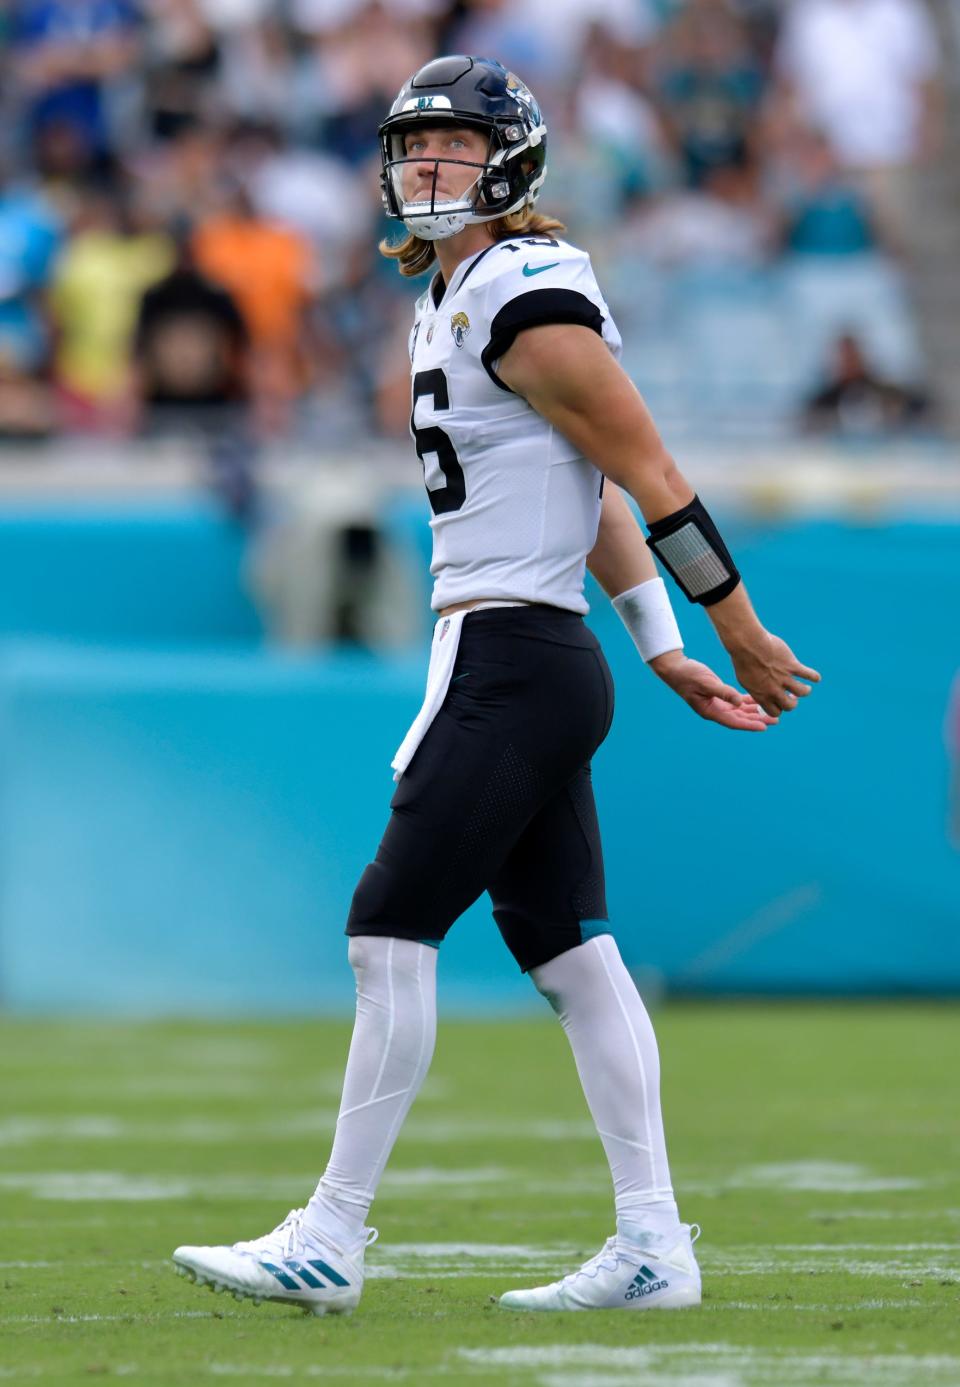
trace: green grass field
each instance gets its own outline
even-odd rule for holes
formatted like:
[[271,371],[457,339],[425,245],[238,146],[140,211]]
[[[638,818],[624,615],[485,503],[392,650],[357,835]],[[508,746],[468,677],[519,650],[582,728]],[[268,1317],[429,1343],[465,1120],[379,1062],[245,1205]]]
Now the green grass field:
[[274,1379],[557,1387],[745,1387],[869,1383],[873,1387],[953,1387],[960,1382],[960,1141],[957,1068],[960,1026],[956,1007],[784,1005],[667,1006],[656,1018],[663,1052],[665,1111],[682,1214],[701,1225],[705,1305],[686,1312],[525,1315],[501,1311],[491,1299],[508,1287],[550,1280],[597,1250],[613,1226],[605,1162],[582,1101],[565,1039],[551,1018],[512,1023],[443,1022],[432,1073],[399,1143],[373,1214],[382,1238],[369,1254],[370,1277],[359,1312],[347,1319],[315,1319],[277,1305],[254,1306],[200,1289],[173,1275],[168,1255],[177,1242],[217,1242],[261,1234],[310,1194],[327,1153],[350,1028],[342,1023],[108,1025],[50,1021],[0,1021],[0,1380],[75,1383],[103,1377],[153,1383],[263,1382]]

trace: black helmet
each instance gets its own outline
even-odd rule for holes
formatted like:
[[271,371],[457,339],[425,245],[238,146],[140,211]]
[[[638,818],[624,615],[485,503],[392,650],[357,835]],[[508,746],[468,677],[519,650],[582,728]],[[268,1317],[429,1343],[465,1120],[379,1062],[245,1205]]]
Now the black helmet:
[[[422,239],[435,240],[454,234],[468,224],[490,221],[535,203],[546,172],[546,131],[536,99],[522,82],[495,60],[459,55],[435,59],[416,72],[401,89],[379,131],[382,164],[381,183],[387,215],[397,218]],[[485,164],[470,164],[479,170],[475,183],[455,202],[436,201],[436,164],[469,161],[435,160],[433,193],[428,201],[405,202],[400,187],[403,165],[408,162],[402,137],[412,128],[422,125],[454,124],[484,131],[490,140]]]

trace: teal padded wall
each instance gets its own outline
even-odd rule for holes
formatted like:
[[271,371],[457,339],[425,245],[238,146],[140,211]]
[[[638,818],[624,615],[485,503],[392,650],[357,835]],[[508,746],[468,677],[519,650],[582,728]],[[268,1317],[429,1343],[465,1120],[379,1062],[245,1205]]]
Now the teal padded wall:
[[[426,652],[391,661],[340,653],[307,660],[240,645],[141,648],[45,640],[6,640],[0,651],[0,998],[11,1008],[130,1012],[348,1009],[352,985],[341,934],[353,884],[377,844],[392,789],[388,762],[420,700]],[[861,992],[960,990],[960,856],[946,835],[949,770],[943,731],[949,689],[960,662],[960,530],[944,524],[864,525],[793,523],[777,527],[727,526],[761,616],[825,676],[810,702],[763,736],[734,735],[700,722],[645,670],[602,597],[591,618],[615,671],[618,703],[613,732],[595,761],[612,919],[629,964],[682,990]],[[531,998],[481,902],[461,921],[441,952],[441,978],[448,1007],[513,1008]],[[703,613],[681,609],[689,653],[723,663]]]
[[44,636],[75,641],[198,643],[231,640],[248,642],[260,636],[261,623],[245,586],[242,569],[248,535],[243,524],[226,516],[213,498],[197,497],[129,502],[86,499],[83,504],[24,498],[0,508],[0,637]]

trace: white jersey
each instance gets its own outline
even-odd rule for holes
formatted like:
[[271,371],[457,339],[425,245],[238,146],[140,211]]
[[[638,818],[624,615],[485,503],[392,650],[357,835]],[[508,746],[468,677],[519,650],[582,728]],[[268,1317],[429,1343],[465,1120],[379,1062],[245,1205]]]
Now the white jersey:
[[522,328],[554,322],[582,323],[599,333],[617,358],[622,342],[598,288],[587,253],[546,236],[521,236],[494,244],[458,266],[448,287],[438,274],[418,302],[410,342],[413,382],[412,431],[421,460],[432,511],[434,610],[470,599],[493,598],[539,602],[584,613],[589,609],[583,594],[585,561],[597,538],[603,477],[549,422],[499,380],[495,367]]

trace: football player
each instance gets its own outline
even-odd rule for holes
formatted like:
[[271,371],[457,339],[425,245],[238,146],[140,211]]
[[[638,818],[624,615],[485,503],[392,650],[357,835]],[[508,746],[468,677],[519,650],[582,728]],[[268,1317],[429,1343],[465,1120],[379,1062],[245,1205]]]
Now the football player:
[[[762,731],[806,696],[819,677],[761,625],[718,528],[667,452],[637,391],[618,365],[620,338],[585,253],[561,239],[562,226],[533,210],[546,170],[546,129],[533,94],[497,62],[456,55],[431,61],[404,85],[380,131],[384,205],[408,233],[399,244],[380,247],[408,276],[438,266],[417,306],[410,341],[414,434],[432,513],[435,628],[424,705],[393,760],[397,784],[384,837],[355,892],[347,927],[358,1009],[331,1158],[313,1197],[266,1237],[228,1247],[181,1247],[174,1260],[189,1276],[243,1296],[292,1302],[320,1314],[354,1308],[361,1294],[368,1211],[397,1134],[428,1069],[434,1045],[436,952],[454,921],[485,890],[507,947],[557,1013],[570,1042],[586,1098],[608,1158],[614,1186],[616,1230],[597,1256],[551,1285],[507,1292],[499,1303],[512,1310],[654,1309],[696,1306],[702,1293],[690,1226],[680,1221],[672,1187],[660,1108],[658,1050],[649,1017],[610,932],[589,762],[611,726],[612,680],[596,639],[584,624],[584,567],[591,567],[654,671],[701,714],[733,729]],[[706,607],[747,697],[686,656],[654,553],[689,599]],[[635,497],[650,530],[646,540],[619,488]]]

